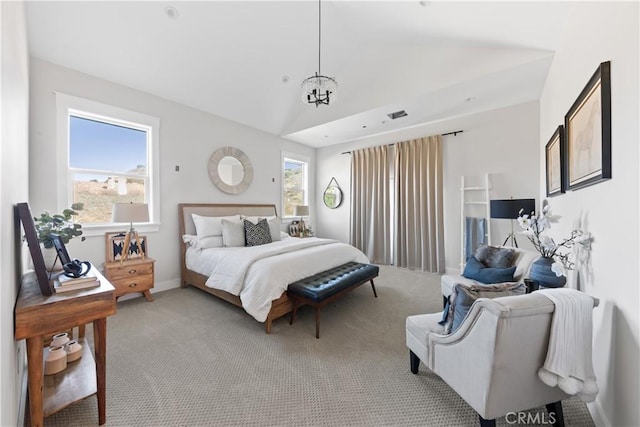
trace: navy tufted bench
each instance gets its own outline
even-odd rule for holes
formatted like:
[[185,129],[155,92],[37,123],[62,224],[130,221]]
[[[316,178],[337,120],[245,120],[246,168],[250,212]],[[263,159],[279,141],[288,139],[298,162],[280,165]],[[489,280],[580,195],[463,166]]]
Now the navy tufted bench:
[[300,304],[308,304],[314,307],[315,311],[316,329],[316,338],[319,338],[319,332],[320,310],[324,305],[341,297],[350,291],[370,280],[374,295],[377,299],[377,295],[374,284],[373,278],[377,277],[379,272],[379,267],[374,265],[350,262],[289,284],[287,292],[288,296],[294,300],[294,307],[290,321],[290,325],[294,322],[295,315]]

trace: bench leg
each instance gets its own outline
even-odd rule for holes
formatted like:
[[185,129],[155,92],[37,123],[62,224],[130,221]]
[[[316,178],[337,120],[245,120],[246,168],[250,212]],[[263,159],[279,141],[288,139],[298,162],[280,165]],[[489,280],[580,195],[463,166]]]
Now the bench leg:
[[299,302],[296,298],[294,301],[294,306],[290,319],[290,325],[292,325],[296,313],[298,308]]
[[319,334],[320,316],[320,308],[319,306],[315,306],[315,313],[316,331],[316,338],[319,339]]
[[378,298],[377,297],[376,289],[375,288],[373,279],[370,280],[370,281],[374,295],[374,297]]

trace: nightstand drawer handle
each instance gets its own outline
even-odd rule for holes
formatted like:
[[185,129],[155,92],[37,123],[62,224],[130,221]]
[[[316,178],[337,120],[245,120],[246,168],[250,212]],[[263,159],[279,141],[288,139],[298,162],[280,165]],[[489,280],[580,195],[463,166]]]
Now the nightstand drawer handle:
[[127,272],[130,274],[134,274],[138,271],[136,269],[132,269]]
[[133,283],[128,286],[131,288],[133,288],[137,286],[137,283]]

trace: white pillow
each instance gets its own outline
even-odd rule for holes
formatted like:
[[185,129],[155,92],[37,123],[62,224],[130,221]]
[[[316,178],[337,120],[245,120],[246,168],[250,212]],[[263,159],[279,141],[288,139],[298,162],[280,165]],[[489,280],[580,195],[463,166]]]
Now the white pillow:
[[255,216],[244,216],[243,214],[242,219],[244,220],[246,219],[256,225],[262,218],[267,219],[270,231],[272,241],[281,241],[281,220],[276,216],[269,216],[265,217]]
[[202,239],[198,239],[198,243],[196,247],[200,249],[223,247],[223,239],[222,235],[218,236],[214,236],[206,237]]
[[221,223],[223,246],[228,247],[240,247],[245,246],[245,235],[243,223],[239,221],[231,221],[226,219],[222,219]]
[[248,216],[242,215],[241,218],[243,220],[248,220],[254,224],[257,224],[260,220],[264,218],[268,221],[270,221],[278,217],[276,216]]
[[186,234],[182,236],[183,242],[190,246],[198,248],[198,239],[196,235],[188,235]]
[[268,221],[269,226],[272,239],[272,241],[280,241],[281,239],[281,220],[276,217]]
[[241,216],[237,215],[222,217],[209,217],[192,214],[192,216],[196,230],[197,236],[199,241],[199,245],[201,248],[222,247],[223,245],[221,222],[222,219],[233,220],[239,221]]

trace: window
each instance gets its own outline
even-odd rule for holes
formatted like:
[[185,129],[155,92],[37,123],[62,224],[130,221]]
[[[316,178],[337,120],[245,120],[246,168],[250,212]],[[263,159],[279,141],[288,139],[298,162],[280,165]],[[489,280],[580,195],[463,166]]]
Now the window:
[[144,231],[155,231],[159,223],[158,158],[158,140],[159,119],[91,101],[56,93],[58,108],[59,141],[58,146],[60,158],[67,161],[60,167],[58,201],[59,207],[67,207],[74,203],[82,203],[84,207],[76,218],[88,235],[98,234],[114,227],[111,221],[113,203],[149,203],[150,222],[156,227],[135,227]]
[[296,205],[308,205],[308,160],[284,154],[283,159],[283,217],[294,217],[294,209]]

